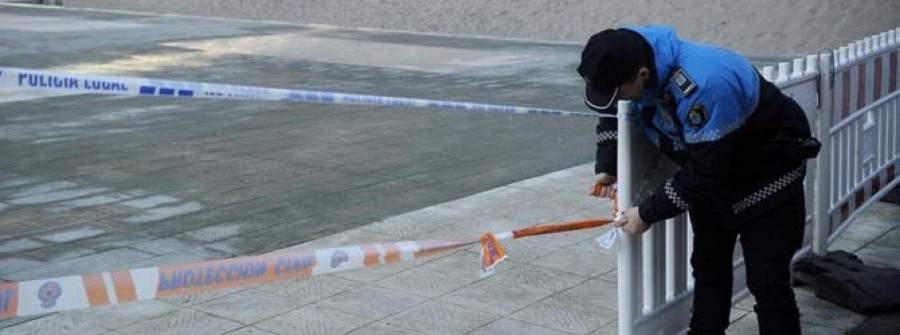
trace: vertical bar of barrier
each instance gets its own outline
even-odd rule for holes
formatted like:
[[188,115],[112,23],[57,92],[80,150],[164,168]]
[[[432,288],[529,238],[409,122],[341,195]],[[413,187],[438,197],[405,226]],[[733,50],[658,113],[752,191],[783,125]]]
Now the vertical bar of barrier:
[[840,173],[843,179],[841,192],[839,195],[840,199],[850,192],[852,187],[853,167],[852,154],[851,152],[852,148],[851,144],[853,137],[851,124],[849,122],[841,127],[841,132],[842,136],[840,139],[842,151],[840,153],[843,164],[842,169]]
[[875,101],[883,97],[888,95],[890,93],[888,89],[889,88],[890,68],[890,57],[889,48],[886,41],[882,50],[883,52],[879,59],[875,71],[881,71],[876,74],[880,80],[878,80],[878,85],[877,89],[879,93],[875,98]]
[[654,286],[654,278],[660,276],[656,271],[655,257],[657,246],[655,243],[655,232],[659,230],[654,227],[641,236],[642,244],[642,250],[641,254],[642,260],[642,271],[641,275],[642,281],[642,314],[648,314],[653,310],[654,306],[656,290]]
[[[638,283],[640,264],[640,240],[635,236],[627,233],[619,228],[617,263],[618,293],[618,318],[619,334],[624,335],[633,335],[640,300],[638,294],[639,288],[634,284]],[[631,164],[633,156],[631,148],[632,144],[631,120],[632,114],[629,101],[619,101],[617,114],[618,120],[617,170],[618,198],[618,211],[632,207],[634,192],[634,183],[632,176]]]
[[[816,193],[815,173],[817,166],[814,162],[807,167],[808,172],[804,179],[804,188],[806,215],[804,222],[804,235],[801,254],[807,254],[812,252],[812,233],[815,228],[814,224],[816,215],[815,209]],[[812,124],[810,125],[814,136],[818,137],[818,132],[819,110],[821,106],[820,88],[819,65],[819,55],[807,55],[804,60],[805,68],[802,75],[808,78],[815,78],[814,87],[815,96],[808,96],[806,99],[812,98],[811,105],[804,106],[804,112]],[[798,103],[802,102],[798,99]]]
[[896,100],[889,102],[886,108],[887,119],[885,123],[886,135],[886,140],[888,144],[885,149],[885,163],[890,163],[897,155],[898,144],[900,144],[900,134],[898,134],[898,122],[900,122],[900,110],[897,109],[899,105]]
[[763,69],[763,77],[767,80],[771,82],[775,82],[775,67],[773,66],[764,66]]
[[897,156],[896,152],[900,143],[900,134],[898,134],[898,121],[900,121],[900,116],[898,116],[898,104],[896,100],[889,102],[886,108],[886,122],[885,120],[886,140],[887,144],[885,148],[884,155],[885,155],[884,162],[889,163]]
[[641,275],[643,284],[643,314],[648,314],[653,311],[663,303],[665,283],[664,273],[665,269],[663,250],[664,246],[664,228],[658,227],[662,222],[656,224],[643,234],[642,238],[642,265],[643,271]]
[[[860,150],[862,139],[862,122],[859,121],[863,118],[857,117],[853,117],[849,125],[851,132],[849,151],[852,155],[850,161],[852,174],[850,176],[850,182],[848,185],[847,194],[851,194],[855,192],[856,187],[859,183],[861,178],[861,154]],[[863,76],[859,81],[866,80]]]
[[[877,100],[889,94],[888,89],[890,62],[889,51],[891,47],[888,41],[888,34],[884,32],[879,36],[881,54],[878,59],[874,70],[877,79],[876,96],[872,99]],[[876,160],[874,165],[876,169],[888,161],[890,156],[887,150],[890,146],[890,136],[891,130],[887,127],[890,121],[889,106],[885,106],[879,116],[878,127],[879,146],[877,147]],[[875,193],[874,188],[871,192]]]
[[778,65],[778,73],[774,82],[776,84],[780,84],[785,82],[790,79],[790,72],[792,64],[791,62],[780,62]]
[[691,290],[691,282],[692,278],[691,266],[689,260],[692,252],[693,244],[693,235],[688,213],[685,213],[675,219],[678,227],[677,231],[678,251],[680,255],[677,260],[676,268],[678,281],[676,286],[678,295],[682,295]]
[[823,146],[816,160],[816,181],[815,190],[816,194],[815,207],[815,217],[813,229],[813,253],[823,257],[827,251],[827,242],[829,235],[829,231],[831,200],[831,147],[832,143],[830,133],[833,101],[833,88],[832,84],[833,74],[832,53],[822,53],[819,60],[819,77],[820,85],[819,92],[821,105],[818,110],[817,136]]
[[[877,166],[882,166],[890,162],[894,158],[891,154],[892,145],[891,141],[892,133],[898,131],[891,128],[892,120],[892,103],[888,101],[882,108],[879,113],[880,115],[877,126],[879,135],[878,142],[884,144],[879,144],[878,152],[876,158]],[[873,189],[871,193],[876,194],[875,189]]]
[[847,182],[846,182],[848,171],[846,167],[847,158],[845,154],[846,150],[847,136],[846,127],[836,128],[835,145],[837,149],[836,153],[837,157],[837,167],[835,175],[838,183],[835,195],[835,204],[839,201],[841,196],[846,193],[847,185],[846,187]]
[[[874,172],[878,171],[877,161],[868,161],[870,154],[875,154],[876,158],[879,145],[877,138],[876,118],[875,111],[870,110],[865,114],[860,116],[858,120],[858,132],[859,140],[857,144],[858,159],[857,164],[859,165],[858,174],[858,179],[855,185],[854,189],[864,191],[866,179]],[[875,78],[876,76],[875,69],[878,34],[866,39],[867,54],[865,62],[860,65],[864,67],[859,73],[864,77],[860,79],[863,84],[863,100],[861,109],[866,109],[875,102],[875,95],[878,90],[875,86],[876,83]],[[857,206],[862,206],[865,201],[857,203]]]
[[[883,161],[886,161],[887,156],[884,153],[884,148],[888,145],[887,138],[887,131],[890,131],[884,127],[888,119],[888,115],[885,113],[887,106],[887,104],[874,111],[872,111],[875,122],[873,129],[875,140],[874,138],[875,145],[873,149],[874,158],[871,165],[873,168],[871,169],[873,173],[878,173]],[[873,187],[871,195],[877,193]]]
[[[864,137],[864,127],[863,127],[865,116],[856,114],[851,125],[854,132],[854,142],[851,151],[853,154],[853,158],[852,162],[854,167],[854,172],[852,181],[850,187],[849,194],[855,194],[857,187],[861,182],[864,173],[862,164],[863,154],[862,149],[865,138]],[[855,211],[855,207],[851,206]]]
[[900,129],[900,114],[900,104],[895,100],[890,103],[889,107],[889,115],[891,115],[892,121],[888,123],[888,128],[894,130],[890,132],[891,136],[889,140],[890,146],[888,151],[889,157],[893,158],[894,157],[900,156],[900,134],[898,134],[898,129]]
[[877,89],[875,86],[875,65],[877,57],[873,57],[874,55],[874,50],[869,56],[867,60],[863,63],[864,69],[860,74],[864,75],[864,78],[861,78],[861,83],[864,83],[864,106],[868,106],[875,102],[874,96]]
[[893,137],[891,144],[893,148],[890,152],[891,152],[892,157],[900,156],[900,131],[897,130],[900,129],[900,110],[900,103],[896,99],[892,102],[891,107],[893,112],[891,114],[893,117],[893,131],[891,132]]
[[[889,82],[888,87],[892,86],[896,89],[900,84],[900,65],[893,69],[891,67],[894,57],[900,57],[900,56],[895,56],[900,46],[900,28],[888,31],[888,43],[891,50],[890,59],[885,66],[888,73],[886,80]],[[896,157],[900,152],[900,124],[900,116],[897,115],[900,113],[900,102],[899,104],[896,99],[891,103],[891,107],[892,112],[890,113],[893,117],[892,134],[891,146],[892,148],[889,152],[890,157]],[[886,92],[893,93],[889,88]]]
[[[654,289],[653,306],[652,311],[662,306],[665,302],[665,297],[666,279],[665,275],[666,269],[665,247],[666,237],[666,230],[662,227],[656,227],[653,237],[654,237],[655,252],[653,255],[656,276],[654,276],[653,285]],[[662,222],[658,224],[666,224]]]
[[666,300],[670,301],[677,296],[677,272],[676,268],[677,258],[677,249],[678,245],[676,227],[677,223],[675,219],[669,219],[665,221],[665,230],[666,240],[665,244],[666,248],[665,262],[666,266],[665,279],[666,277]]
[[841,145],[841,139],[842,133],[839,128],[834,134],[826,138],[831,141],[832,155],[832,175],[834,179],[832,180],[831,203],[836,204],[841,193],[842,181],[842,168]]
[[778,73],[776,78],[775,83],[779,83],[787,81],[789,78],[789,73],[791,65],[791,63],[789,62],[780,62],[778,65]]
[[859,40],[856,42],[857,58],[863,58],[867,55],[866,54],[864,46],[864,40]]
[[803,74],[807,76],[815,75],[819,73],[819,55],[806,55],[806,68]]
[[791,79],[799,78],[803,76],[804,64],[804,59],[800,58],[798,58],[793,60],[793,70],[790,76]]
[[859,118],[854,116],[847,125],[849,137],[848,142],[848,152],[850,155],[848,162],[849,164],[850,172],[848,179],[847,189],[845,194],[851,194],[853,193],[858,182],[860,173],[859,158],[860,131]]
[[686,213],[675,218],[666,221],[666,268],[666,301],[670,301],[678,297],[687,290],[687,268],[686,264],[687,256],[687,230]]
[[891,142],[892,149],[891,152],[892,157],[900,156],[900,134],[898,130],[900,127],[900,108],[900,103],[895,99],[891,104],[893,120],[893,130],[892,134],[893,138]]
[[857,181],[858,171],[858,159],[856,155],[858,152],[858,135],[854,114],[860,101],[861,96],[865,79],[864,75],[860,75],[859,68],[864,66],[865,59],[864,46],[864,40],[860,40],[856,42],[857,50],[857,57],[856,64],[847,69],[851,77],[850,102],[848,114],[844,116],[843,120],[850,120],[846,125],[847,136],[846,141],[847,166],[846,185],[843,195],[852,193]]

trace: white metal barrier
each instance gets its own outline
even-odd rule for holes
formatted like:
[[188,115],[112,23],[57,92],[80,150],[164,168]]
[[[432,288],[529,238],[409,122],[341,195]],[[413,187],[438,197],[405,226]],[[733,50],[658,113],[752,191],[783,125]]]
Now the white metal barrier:
[[[814,132],[823,144],[820,156],[809,164],[805,185],[807,204],[807,225],[804,247],[795,254],[795,260],[812,251],[822,255],[830,243],[869,205],[900,183],[897,173],[900,163],[900,103],[898,53],[900,46],[900,29],[895,29],[820,55],[809,55],[804,58],[763,68],[762,74],[798,103],[806,113]],[[620,334],[666,334],[686,331],[688,325],[693,294],[693,282],[689,261],[692,249],[692,235],[687,215],[682,215],[661,225],[655,225],[640,238],[624,233],[620,234],[618,254],[618,321]],[[626,100],[618,104],[619,133],[618,165],[619,209],[630,208],[672,172],[655,151],[640,131],[632,127],[634,117]],[[734,256],[735,283],[732,301],[736,303],[748,296],[740,248],[737,244]]]
[[[689,260],[692,246],[692,236],[686,215],[666,221],[665,226],[657,225],[646,232],[641,238],[625,233],[619,234],[618,265],[618,298],[619,328],[621,334],[644,333],[656,333],[662,330],[684,329],[687,325],[692,299],[692,279]],[[674,170],[660,155],[646,155],[656,151],[641,131],[632,126],[634,117],[628,101],[620,101],[618,107],[618,194],[620,210],[632,207],[636,201],[646,196]]]
[[824,254],[828,247],[858,216],[863,210],[900,183],[897,173],[900,163],[900,94],[897,87],[900,70],[898,59],[900,28],[855,42],[833,51],[822,64],[834,66],[824,77],[821,93],[823,103],[822,117],[819,121],[818,135],[823,144],[823,150],[817,161],[819,166],[816,216],[817,228],[814,232],[814,253]]

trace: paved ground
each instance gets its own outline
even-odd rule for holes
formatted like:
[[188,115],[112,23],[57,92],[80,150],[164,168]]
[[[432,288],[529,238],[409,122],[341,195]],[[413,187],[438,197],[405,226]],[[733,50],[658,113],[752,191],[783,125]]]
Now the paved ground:
[[[503,334],[617,334],[615,253],[598,248],[593,239],[606,229],[598,229],[525,239],[506,244],[511,259],[500,264],[496,274],[486,279],[478,279],[478,250],[469,249],[411,262],[299,280],[186,297],[59,313],[32,320],[12,320],[6,334],[46,334],[62,332],[85,334]],[[397,216],[285,249],[289,251],[367,242],[449,237],[472,237],[473,232],[509,230],[538,222],[550,222],[595,217],[610,210],[610,202],[584,196],[583,185],[592,179],[590,165],[583,165]],[[832,247],[856,252],[867,264],[897,267],[900,206],[878,203]],[[865,322],[868,318],[814,297],[810,289],[797,288],[805,334],[842,334]],[[730,334],[757,334],[752,297],[734,306]]]
[[[447,113],[399,108],[335,106],[270,102],[240,102],[88,96],[37,97],[17,92],[1,96],[0,131],[0,279],[19,280],[133,264],[176,262],[264,252],[293,245],[396,215],[586,162],[592,159],[594,119]],[[227,83],[510,104],[578,110],[581,104],[574,68],[579,49],[573,46],[315,29],[269,24],[1,6],[0,11],[0,44],[4,66]]]
[[[609,203],[583,196],[591,174],[585,163],[592,159],[593,119],[441,113],[412,109],[85,96],[42,96],[8,92],[0,98],[0,280],[22,280],[127,267],[170,264],[277,250],[417,238],[465,236],[548,221],[595,217],[609,212]],[[579,50],[578,46],[306,28],[257,23],[9,7],[0,5],[0,46],[0,57],[6,66],[216,82],[512,104],[580,110],[579,81],[572,75]],[[615,258],[593,246],[595,231],[558,235],[509,245],[510,259],[493,278],[477,280],[475,252],[466,250],[420,262],[182,299],[172,299],[1,322],[1,333],[293,333],[605,333],[615,330]],[[863,258],[896,263],[897,208],[884,206],[870,212],[874,220],[851,230],[838,246],[858,249]],[[827,303],[804,315],[806,327],[827,333],[848,329],[864,319]],[[752,331],[753,317],[746,304],[734,310],[735,328]],[[800,294],[803,304],[821,304],[816,299]]]

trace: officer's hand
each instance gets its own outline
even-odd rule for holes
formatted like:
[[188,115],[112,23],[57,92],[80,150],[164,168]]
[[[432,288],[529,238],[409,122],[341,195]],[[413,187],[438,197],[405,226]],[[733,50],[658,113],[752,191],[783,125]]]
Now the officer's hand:
[[639,235],[645,232],[649,227],[649,225],[644,223],[639,214],[638,207],[632,207],[625,211],[621,217],[616,221],[614,223],[616,227],[620,227],[625,231],[631,234]]
[[615,196],[615,191],[614,184],[616,180],[615,176],[605,173],[599,173],[597,176],[597,180],[590,194],[591,196],[598,197],[611,198]]

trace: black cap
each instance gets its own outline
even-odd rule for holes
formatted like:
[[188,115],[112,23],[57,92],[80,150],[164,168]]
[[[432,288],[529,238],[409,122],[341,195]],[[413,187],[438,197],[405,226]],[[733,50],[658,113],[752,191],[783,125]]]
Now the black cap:
[[617,97],[619,88],[644,63],[643,39],[637,34],[631,31],[623,29],[607,29],[591,36],[582,53],[582,60],[577,70],[587,84],[585,89],[584,100],[587,106],[597,111],[604,112],[614,108],[613,104]]

